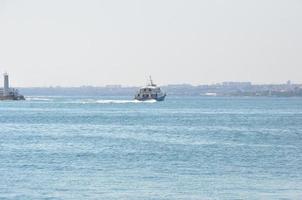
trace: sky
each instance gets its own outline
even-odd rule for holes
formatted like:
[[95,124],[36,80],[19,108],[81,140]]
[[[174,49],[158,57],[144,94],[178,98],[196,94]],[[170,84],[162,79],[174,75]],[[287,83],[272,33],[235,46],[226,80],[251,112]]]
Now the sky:
[[70,86],[80,86],[84,85],[101,86],[112,84],[120,84],[130,86],[137,86],[144,85],[148,76],[152,75],[155,82],[162,85],[187,83],[195,85],[216,83],[226,81],[250,81],[254,83],[283,83],[289,80],[296,83],[302,83],[302,0],[296,0],[115,0],[0,0],[0,72],[6,72],[10,74],[11,84],[17,87]]

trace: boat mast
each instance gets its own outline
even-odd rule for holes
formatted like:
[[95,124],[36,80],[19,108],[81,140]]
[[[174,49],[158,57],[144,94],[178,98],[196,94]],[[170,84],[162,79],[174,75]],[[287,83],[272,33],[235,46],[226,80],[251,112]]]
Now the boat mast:
[[152,86],[156,86],[153,82],[152,78],[153,77],[149,76],[150,84]]

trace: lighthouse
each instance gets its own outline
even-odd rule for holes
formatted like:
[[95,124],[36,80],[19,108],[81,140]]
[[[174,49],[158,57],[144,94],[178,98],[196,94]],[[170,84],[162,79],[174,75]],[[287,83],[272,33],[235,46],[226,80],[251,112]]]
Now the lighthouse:
[[9,77],[8,73],[4,73],[4,82],[3,95],[5,96],[9,96],[10,93],[9,88]]
[[25,98],[24,96],[19,94],[17,89],[13,88],[10,88],[9,83],[9,75],[6,73],[3,74],[4,79],[3,90],[1,87],[0,92],[0,100],[25,100]]

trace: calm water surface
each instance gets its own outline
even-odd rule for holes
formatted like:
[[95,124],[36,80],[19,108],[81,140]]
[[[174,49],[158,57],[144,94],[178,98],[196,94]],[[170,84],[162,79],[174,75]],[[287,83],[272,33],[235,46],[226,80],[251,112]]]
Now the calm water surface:
[[0,199],[63,199],[164,200],[245,199],[302,199],[302,98],[240,98],[168,97],[165,102],[155,102],[139,103],[128,97],[31,97],[25,102],[0,102]]

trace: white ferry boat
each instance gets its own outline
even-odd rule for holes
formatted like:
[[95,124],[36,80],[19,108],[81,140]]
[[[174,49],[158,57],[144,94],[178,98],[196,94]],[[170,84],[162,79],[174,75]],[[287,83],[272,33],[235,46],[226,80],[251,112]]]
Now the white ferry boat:
[[166,93],[162,92],[160,88],[155,84],[153,82],[150,76],[150,82],[147,86],[140,88],[138,92],[136,93],[135,98],[136,100],[143,101],[149,100],[164,101],[165,97],[166,97]]

